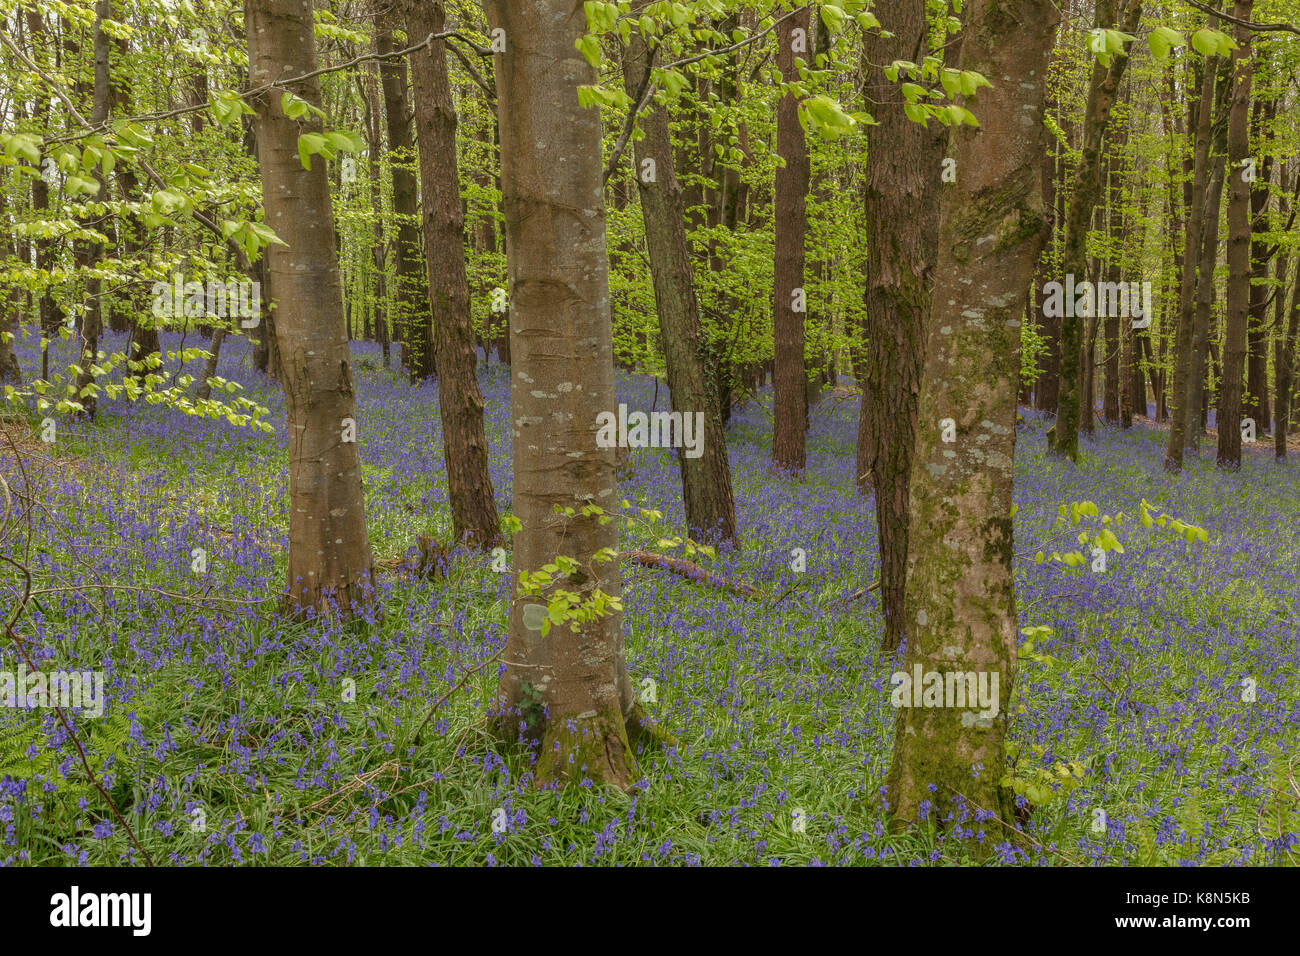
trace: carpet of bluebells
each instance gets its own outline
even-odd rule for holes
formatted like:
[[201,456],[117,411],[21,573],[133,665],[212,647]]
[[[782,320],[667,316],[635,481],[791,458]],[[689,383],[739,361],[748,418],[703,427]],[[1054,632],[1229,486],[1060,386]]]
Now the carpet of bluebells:
[[[900,836],[888,830],[882,795],[896,714],[889,703],[895,661],[879,656],[878,570],[874,517],[852,482],[858,401],[848,389],[830,390],[812,410],[807,473],[793,479],[770,473],[771,390],[737,411],[727,431],[742,544],[702,562],[729,579],[756,584],[758,597],[740,597],[657,570],[625,566],[625,624],[633,682],[655,681],[654,716],[679,743],[639,754],[641,781],[627,794],[582,784],[562,791],[533,788],[528,752],[498,747],[483,728],[497,667],[466,676],[502,649],[508,581],[483,554],[456,553],[441,580],[385,571],[365,619],[288,621],[277,615],[287,549],[287,456],[281,396],[253,367],[245,339],[227,342],[218,372],[268,408],[274,435],[141,402],[103,401],[95,425],[60,419],[55,443],[30,442],[29,478],[42,506],[4,552],[27,563],[40,594],[16,625],[44,669],[103,669],[109,702],[103,718],[74,718],[89,758],[154,861],[175,864],[560,864],[943,865],[971,858],[934,818]],[[1125,432],[1100,425],[1078,468],[1045,454],[1046,422],[1026,410],[1017,441],[1016,572],[1022,627],[1047,626],[1021,660],[1009,728],[1012,777],[1039,782],[1034,803],[1020,797],[1022,838],[995,846],[989,860],[1009,864],[1291,864],[1300,856],[1300,765],[1293,756],[1300,723],[1300,465],[1251,453],[1239,475],[1217,472],[1209,449],[1176,480],[1162,473],[1163,433],[1145,423]],[[102,864],[139,861],[51,710],[0,709],[0,862]],[[377,346],[356,343],[357,422],[372,543],[381,562],[407,554],[418,536],[451,537],[436,384],[413,386],[382,367]],[[623,543],[655,549],[659,538],[684,532],[680,485],[670,450],[635,450],[621,496],[664,515],[655,527],[630,527]],[[1038,549],[1065,549],[1079,529],[1057,518],[1059,505],[1087,500],[1109,517],[1124,548],[1101,573],[1034,560]],[[498,507],[511,506],[508,370],[494,361],[481,370]],[[619,399],[635,409],[668,408],[666,391],[644,376],[619,376]],[[1207,545],[1137,521],[1140,501],[1210,531]],[[14,608],[23,580],[9,565],[0,579],[0,607]],[[19,491],[24,480],[6,451],[0,473]],[[26,370],[40,367],[30,339],[18,342]],[[17,670],[14,648],[2,647],[0,669]],[[807,573],[792,571],[793,549],[807,552]],[[415,732],[435,702],[447,697],[417,741]],[[194,548],[207,551],[206,573],[193,571]],[[35,436],[38,417],[13,424]]]

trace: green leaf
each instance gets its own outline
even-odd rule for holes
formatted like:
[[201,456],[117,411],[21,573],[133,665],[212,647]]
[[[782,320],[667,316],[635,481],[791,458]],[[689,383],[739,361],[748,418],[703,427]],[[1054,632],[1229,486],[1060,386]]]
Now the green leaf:
[[575,41],[575,47],[584,57],[593,69],[598,69],[600,64],[600,45],[596,37],[589,35],[584,35]]
[[345,152],[361,152],[365,147],[365,143],[361,136],[351,131],[344,130],[330,132],[325,134],[327,140],[336,151]]
[[1171,48],[1184,46],[1186,42],[1181,34],[1167,27],[1162,26],[1154,28],[1148,38],[1149,45],[1154,57],[1160,61],[1167,59]]
[[1203,28],[1192,35],[1191,44],[1193,48],[1204,56],[1219,55],[1229,55],[1236,45],[1230,37],[1220,31],[1207,28]]
[[[285,92],[281,98],[281,109],[289,119],[300,119],[308,112],[309,104],[291,92]],[[305,164],[306,168],[310,168],[309,164]]]
[[325,135],[314,133],[307,133],[298,137],[298,153],[304,170],[311,170],[310,156],[314,153],[322,152],[326,144]]
[[908,103],[914,103],[920,97],[927,95],[927,92],[925,88],[917,84],[909,82],[904,82],[900,88],[905,98]]
[[846,19],[846,15],[840,7],[834,4],[827,3],[822,5],[820,12],[822,20],[828,29],[833,33],[841,30]]

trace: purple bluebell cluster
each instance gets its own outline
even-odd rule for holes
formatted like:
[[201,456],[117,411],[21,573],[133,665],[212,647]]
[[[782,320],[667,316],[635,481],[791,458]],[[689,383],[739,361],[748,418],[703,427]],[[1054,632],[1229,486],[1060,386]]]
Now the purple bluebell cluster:
[[[504,645],[508,580],[482,555],[457,551],[447,577],[429,581],[389,570],[378,575],[376,600],[358,620],[287,621],[276,614],[287,548],[287,443],[278,388],[254,369],[246,339],[227,341],[218,371],[268,408],[273,435],[143,402],[102,399],[96,424],[60,419],[47,464],[27,463],[40,494],[27,561],[40,593],[17,625],[38,662],[104,670],[109,703],[103,720],[76,719],[92,763],[155,861],[180,865],[276,864],[941,865],[967,859],[959,835],[986,837],[987,813],[972,807],[898,835],[889,831],[884,790],[896,714],[888,702],[894,661],[880,658],[877,596],[856,594],[879,577],[874,514],[853,483],[859,398],[848,389],[831,390],[812,408],[806,473],[779,477],[770,473],[771,391],[735,411],[728,432],[741,544],[704,561],[714,573],[761,589],[750,599],[653,569],[624,565],[624,619],[633,681],[654,678],[658,700],[647,707],[680,744],[639,754],[641,781],[627,794],[588,786],[545,792],[532,787],[532,755],[493,743],[482,729],[497,671],[490,665],[455,693],[414,740],[429,707]],[[1209,452],[1173,481],[1162,473],[1163,432],[1100,428],[1077,469],[1045,454],[1045,421],[1026,411],[1017,446],[1017,574],[1022,624],[1054,628],[1035,648],[1058,663],[1021,662],[1009,732],[1020,776],[1070,760],[1086,768],[1078,786],[1031,807],[1021,797],[1024,840],[991,846],[993,863],[1293,863],[1300,818],[1276,793],[1300,726],[1300,520],[1297,465],[1249,455],[1240,475],[1217,472]],[[358,434],[372,544],[381,560],[403,556],[419,534],[451,536],[436,382],[414,386],[382,368],[377,345],[355,342]],[[14,710],[0,716],[0,862],[90,865],[133,861],[139,855],[90,784],[53,714]],[[1104,575],[1033,562],[1034,551],[1056,533],[1057,504],[1088,499],[1124,521]],[[624,543],[654,549],[658,537],[685,531],[674,451],[636,448],[620,496],[665,513],[657,529],[632,529]],[[493,362],[482,370],[492,477],[502,509],[511,503],[508,369]],[[1211,545],[1193,544],[1135,520],[1140,499],[1210,531]],[[667,409],[667,390],[646,376],[619,376],[618,400],[640,410]],[[31,339],[18,340],[25,369],[40,368]],[[13,607],[21,582],[5,576],[0,604]],[[23,482],[6,451],[0,471],[15,489]],[[806,551],[807,572],[792,571],[793,549]],[[193,571],[194,548],[206,551],[206,573]],[[73,358],[62,342],[52,364]]]

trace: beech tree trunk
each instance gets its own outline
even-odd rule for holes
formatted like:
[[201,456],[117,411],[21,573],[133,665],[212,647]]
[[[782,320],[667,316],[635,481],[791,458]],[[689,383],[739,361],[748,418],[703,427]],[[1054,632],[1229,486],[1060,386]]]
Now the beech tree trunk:
[[1207,180],[1202,211],[1202,235],[1197,266],[1191,346],[1185,402],[1187,413],[1184,437],[1184,454],[1195,456],[1199,453],[1199,439],[1204,434],[1207,417],[1207,398],[1206,367],[1213,345],[1210,330],[1215,290],[1214,271],[1218,256],[1221,204],[1226,171],[1227,117],[1231,87],[1231,61],[1223,59],[1218,82],[1214,119],[1207,165]]
[[[92,420],[96,417],[98,388],[91,368],[98,362],[98,348],[103,316],[102,279],[92,276],[86,280],[85,300],[80,323],[81,351],[79,362],[82,370],[78,375],[76,400],[81,403],[84,415]],[[93,44],[94,78],[91,123],[96,126],[106,122],[110,113],[110,38],[101,25],[112,17],[111,0],[96,0]],[[99,243],[85,242],[78,251],[78,265],[89,272],[104,255]],[[107,182],[101,171],[97,170],[94,175],[99,187],[97,198],[107,200]]]
[[[692,534],[734,540],[737,531],[730,467],[717,395],[708,375],[708,344],[700,324],[692,263],[685,229],[686,210],[676,171],[666,107],[655,104],[640,120],[644,137],[635,144],[635,167],[662,343],[665,352],[669,392],[673,410],[688,416],[703,410],[705,423],[701,456],[692,458],[677,448],[687,522]],[[624,59],[624,82],[629,96],[634,96],[651,63],[651,55],[639,30],[633,30]],[[643,0],[633,10],[643,8],[649,0]]]
[[[24,297],[20,287],[14,286],[0,301],[0,385],[19,385],[22,381],[22,370],[12,343],[18,327],[17,320]],[[12,236],[0,240],[0,257],[20,257],[18,240]],[[0,221],[8,221],[7,208],[7,198],[4,188],[6,184],[0,181]]]
[[[1195,129],[1190,185],[1184,185],[1184,198],[1187,204],[1186,230],[1181,267],[1178,324],[1175,345],[1175,364],[1168,394],[1170,429],[1164,465],[1167,472],[1181,471],[1188,432],[1196,425],[1191,414],[1198,403],[1189,399],[1192,377],[1194,332],[1196,327],[1197,264],[1200,260],[1204,222],[1204,201],[1208,183],[1209,159],[1217,57],[1207,57],[1200,65],[1199,92],[1189,102],[1189,129]],[[1208,21],[1208,28],[1216,28],[1218,16],[1211,14]]]
[[223,325],[219,325],[215,329],[207,348],[209,355],[206,361],[204,370],[197,384],[195,393],[197,398],[205,400],[210,399],[211,387],[210,381],[216,374],[221,348],[227,335],[227,328]]
[[857,450],[857,481],[864,494],[873,489],[880,555],[881,604],[885,625],[881,646],[892,653],[901,641],[908,540],[909,488],[916,433],[916,417],[938,230],[941,190],[953,188],[940,182],[947,129],[937,123],[925,127],[908,119],[898,101],[897,85],[884,75],[883,68],[924,48],[929,29],[924,0],[896,0],[878,11],[894,37],[866,34],[862,65],[866,106],[878,125],[869,127],[864,199],[867,240],[866,256],[864,377]]
[[[1116,130],[1110,159],[1107,164],[1109,232],[1114,243],[1107,269],[1109,281],[1119,282],[1123,279],[1122,256],[1124,238],[1122,208],[1123,199],[1118,166],[1119,154],[1123,144],[1123,127]],[[1104,316],[1104,358],[1103,417],[1108,423],[1115,424],[1120,421],[1121,317],[1117,314]]]
[[[422,259],[413,144],[407,90],[407,71],[405,58],[379,60],[379,71],[383,96],[393,196],[393,215],[397,229],[394,268],[396,287],[394,301],[397,326],[403,345],[402,360],[412,381],[428,378],[434,371],[434,346],[430,312],[430,284]],[[382,54],[394,51],[393,29],[401,22],[396,0],[386,0],[377,12],[376,50]]]
[[[510,740],[520,738],[540,746],[534,780],[539,787],[584,779],[625,788],[638,780],[633,747],[643,725],[626,666],[621,612],[610,607],[589,621],[562,623],[544,637],[538,617],[557,585],[588,601],[621,595],[619,561],[597,559],[601,551],[618,547],[618,524],[580,511],[592,504],[610,512],[617,509],[616,449],[597,446],[597,415],[616,411],[601,152],[600,110],[578,106],[578,87],[596,82],[596,73],[573,45],[587,30],[582,0],[485,0],[490,30],[504,30],[505,52],[495,56],[511,306],[514,511],[522,526],[513,539],[514,579],[507,642],[493,719],[500,734]],[[518,574],[537,571],[561,557],[574,558],[578,569],[533,596],[521,590]],[[580,512],[571,516],[555,513],[556,506]]]
[[[1295,338],[1300,319],[1300,273],[1296,275],[1291,310],[1286,309],[1289,257],[1280,249],[1274,264],[1276,285],[1274,304],[1273,343],[1274,373],[1275,377],[1272,414],[1274,421],[1273,433],[1275,458],[1280,461],[1287,458],[1287,440],[1290,421],[1291,397],[1294,386]],[[1286,199],[1291,178],[1287,164],[1282,164],[1278,170],[1283,199],[1279,203],[1278,218],[1286,220],[1290,201]],[[1300,255],[1296,264],[1300,269]]]
[[[315,119],[295,121],[283,114],[280,87],[256,98],[256,129],[266,220],[286,245],[271,245],[266,251],[271,286],[275,296],[274,328],[280,359],[289,437],[290,473],[290,514],[287,601],[292,607],[324,609],[331,598],[345,614],[360,600],[372,574],[372,556],[367,532],[351,369],[326,162],[318,155],[305,170],[298,156],[298,135],[321,128]],[[251,87],[259,87],[273,79],[310,104],[320,104],[319,80],[283,81],[317,69],[311,0],[245,0]]]
[[[993,83],[968,105],[982,123],[978,131],[964,125],[952,131],[950,154],[957,160],[958,180],[944,197],[911,484],[911,514],[906,595],[907,672],[978,671],[999,676],[997,717],[978,717],[969,710],[940,707],[899,708],[887,798],[897,826],[916,822],[923,803],[933,806],[930,819],[943,820],[961,796],[972,816],[976,805],[1010,822],[1013,807],[1010,792],[999,783],[1006,769],[1004,737],[1019,640],[1013,570],[1012,501],[1020,329],[1024,292],[1033,275],[1045,231],[1041,182],[1044,137],[1042,114],[1048,53],[1059,14],[1050,0],[1010,0],[1002,5],[977,4],[967,9],[960,68],[979,71]],[[955,421],[956,441],[941,441],[946,418]]]
[[[713,191],[709,225],[723,227],[730,234],[736,228],[740,203],[741,182],[740,171],[730,165],[722,166],[709,158],[708,164],[717,182],[717,188]],[[725,326],[714,346],[712,365],[719,407],[724,425],[730,421],[736,368],[733,358],[735,333],[731,326]],[[718,84],[718,95],[723,106],[734,107],[740,102],[741,88],[737,78],[739,70],[737,55],[733,53],[724,62]],[[726,270],[719,244],[715,242],[710,245],[710,269],[715,275]],[[734,298],[724,291],[719,297],[721,313],[735,323]],[[734,13],[723,18],[717,27],[725,36],[737,28],[739,21]]]
[[[780,469],[800,471],[805,467],[807,418],[806,375],[804,366],[806,297],[804,288],[805,242],[807,231],[806,199],[810,181],[810,165],[804,132],[798,117],[799,98],[794,92],[785,92],[777,106],[777,152],[783,163],[776,169],[774,192],[775,253],[774,266],[774,414],[773,465]],[[777,65],[786,84],[800,81],[796,61],[810,62],[809,11],[806,7],[779,25]]]
[[[472,324],[464,248],[465,231],[456,152],[457,119],[449,84],[444,40],[435,40],[431,46],[411,55],[418,134],[428,281],[432,294],[432,321],[446,468],[455,537],[485,549],[496,546],[502,538],[488,462],[488,450],[483,421],[484,404],[477,377],[477,352]],[[417,0],[406,5],[408,35],[421,38],[442,32],[446,18],[442,0]]]
[[[1273,155],[1265,155],[1250,189],[1250,225],[1251,237],[1247,369],[1247,387],[1243,402],[1243,415],[1255,420],[1260,435],[1271,430],[1270,416],[1272,411],[1268,398],[1268,350],[1269,328],[1267,313],[1270,291],[1268,280],[1271,257],[1277,253],[1277,247],[1269,244],[1265,235],[1268,225],[1267,217],[1274,160]],[[1276,115],[1278,102],[1275,97],[1263,100],[1255,99],[1252,108],[1254,137],[1261,137]]]
[[[1238,24],[1235,30],[1238,47],[1232,52],[1233,88],[1228,127],[1228,167],[1230,178],[1227,213],[1228,223],[1227,261],[1229,272],[1227,291],[1226,332],[1223,356],[1223,371],[1217,415],[1217,463],[1220,468],[1240,470],[1242,446],[1241,428],[1244,374],[1247,349],[1247,327],[1251,294],[1251,186],[1243,166],[1250,154],[1249,122],[1253,66],[1250,30]],[[1254,0],[1236,0],[1233,16],[1239,20],[1250,21]]]
[[[1293,409],[1292,405],[1297,371],[1297,340],[1300,335],[1300,256],[1298,254],[1292,292],[1290,315],[1285,335],[1281,336],[1281,329],[1279,323],[1279,337],[1275,354],[1278,359],[1277,384],[1275,390],[1275,458],[1283,461],[1287,456],[1287,439],[1293,419]],[[1282,296],[1284,289],[1279,287],[1278,295]]]

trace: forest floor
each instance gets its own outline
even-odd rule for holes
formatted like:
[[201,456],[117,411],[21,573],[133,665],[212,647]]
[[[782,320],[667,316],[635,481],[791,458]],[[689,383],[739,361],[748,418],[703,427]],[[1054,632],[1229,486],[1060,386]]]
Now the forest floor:
[[[900,837],[887,832],[881,797],[894,727],[890,679],[898,663],[880,656],[877,595],[853,596],[878,578],[875,520],[853,485],[858,400],[850,393],[829,395],[812,409],[807,472],[795,478],[770,472],[771,390],[738,411],[727,429],[742,544],[702,563],[760,591],[751,599],[625,564],[625,626],[633,681],[654,681],[652,712],[681,745],[639,754],[642,780],[631,792],[534,790],[528,753],[496,746],[481,729],[496,670],[488,662],[503,647],[508,576],[492,572],[489,555],[456,553],[442,579],[380,574],[377,607],[362,620],[289,622],[276,615],[287,545],[287,449],[280,395],[253,370],[242,339],[227,342],[219,372],[269,408],[274,435],[143,404],[104,400],[97,424],[60,422],[56,445],[25,449],[51,461],[27,474],[39,502],[30,550],[1,546],[30,570],[41,593],[15,625],[46,669],[104,669],[110,702],[103,718],[76,721],[90,758],[155,861],[189,864],[943,864],[966,861],[965,850],[928,822]],[[1021,658],[1008,734],[1025,838],[996,848],[1002,863],[1294,864],[1300,824],[1300,581],[1300,463],[1250,455],[1239,474],[1220,473],[1205,453],[1174,480],[1162,473],[1163,434],[1143,423],[1125,432],[1100,423],[1077,468],[1045,454],[1046,421],[1026,410],[1017,443],[1016,577],[1022,627],[1050,627]],[[49,711],[0,710],[0,862],[113,863],[136,857]],[[416,536],[451,537],[435,385],[412,386],[380,367],[376,346],[355,343],[358,425],[372,543],[381,562],[408,555]],[[637,450],[621,495],[664,518],[625,537],[624,546],[661,550],[659,538],[682,533],[681,491],[671,450]],[[1060,519],[1059,506],[1092,500],[1124,545],[1102,574],[1035,559],[1101,519]],[[497,505],[511,506],[507,373],[495,363],[482,374]],[[1208,545],[1138,521],[1141,503],[1209,531]],[[655,386],[645,377],[620,378],[620,401],[648,410]],[[7,451],[0,452],[0,473],[15,490],[24,482]],[[13,607],[22,576],[6,572],[0,605]],[[416,741],[414,733],[435,703],[462,682]],[[791,570],[795,548],[805,549],[807,572]],[[194,548],[206,550],[206,572],[193,572]],[[17,670],[13,648],[4,647],[0,669]],[[32,342],[19,340],[20,356],[32,368]]]

